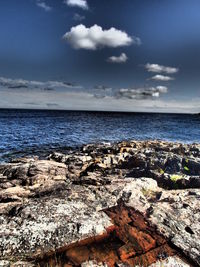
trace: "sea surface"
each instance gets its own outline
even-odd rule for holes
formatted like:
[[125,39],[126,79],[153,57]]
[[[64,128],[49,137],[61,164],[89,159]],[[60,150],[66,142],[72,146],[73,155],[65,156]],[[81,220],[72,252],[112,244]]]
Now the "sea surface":
[[158,139],[188,143],[200,142],[200,115],[190,115],[139,113],[124,113],[90,112],[58,111],[21,110],[0,110],[0,162],[8,161],[14,158],[31,155],[38,155],[44,157],[53,151],[66,151],[71,148],[79,147],[83,144],[105,142],[113,142],[133,139],[137,140]]

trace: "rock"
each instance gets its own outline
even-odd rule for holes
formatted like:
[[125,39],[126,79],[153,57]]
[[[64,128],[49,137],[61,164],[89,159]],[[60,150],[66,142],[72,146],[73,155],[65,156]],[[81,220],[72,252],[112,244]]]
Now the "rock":
[[183,172],[187,174],[188,175],[200,175],[200,161],[191,159],[187,159],[183,158],[182,163],[183,168]]
[[162,192],[162,196],[157,204],[152,205],[152,209],[150,217],[152,222],[158,226],[159,231],[169,238],[170,238],[171,242],[184,252],[184,254],[188,256],[195,261],[198,266],[200,265],[199,253],[200,249],[200,244],[198,239],[194,238],[200,235],[200,229],[198,221],[199,219],[198,207],[199,205],[200,191],[196,189],[188,191],[184,190],[169,191]]
[[167,254],[167,257],[172,255],[173,257],[173,250],[172,252],[169,246],[165,244],[165,245],[162,246],[154,249],[152,251],[145,253],[147,254],[142,254],[141,256],[137,256],[133,258],[128,259],[124,262],[130,266],[148,266],[152,264],[158,260],[164,251],[164,256],[165,258]]
[[152,267],[190,267],[191,265],[187,263],[178,257],[176,256],[172,256],[174,257],[168,257],[167,259],[159,261],[158,262],[151,265],[149,266]]
[[186,189],[187,188],[200,188],[200,176],[185,176],[187,175],[183,176],[174,183],[174,188]]
[[67,155],[55,152],[49,156],[47,160],[31,159],[20,159],[0,166],[0,243],[1,259],[7,261],[8,266],[66,266],[71,267],[76,265],[87,266],[134,266],[141,263],[145,266],[164,264],[171,266],[187,266],[187,259],[193,261],[196,266],[200,266],[199,250],[200,227],[199,204],[200,193],[199,158],[200,145],[187,145],[157,141],[131,141],[114,144],[85,145],[78,150],[70,151]]
[[87,247],[85,246],[80,246],[82,247],[78,247],[74,249],[71,249],[67,250],[66,255],[73,264],[78,265],[82,264],[84,262],[88,261],[90,256],[90,252],[91,253]]
[[99,262],[95,261],[88,261],[83,263],[82,262],[81,267],[108,267],[106,263]]
[[167,160],[164,167],[165,171],[166,172],[170,174],[179,173],[181,171],[182,163],[181,165],[182,161],[182,160],[180,156],[176,156],[175,154],[175,156],[167,158]]
[[0,267],[10,267],[10,262],[5,260],[0,260]]
[[10,267],[36,267],[36,265],[31,263],[31,262],[18,261],[10,265]]
[[22,187],[18,186],[14,186],[16,187],[10,187],[6,189],[2,190],[1,189],[0,201],[2,202],[14,200],[19,200],[20,198],[27,197],[31,194],[30,190],[27,190]]

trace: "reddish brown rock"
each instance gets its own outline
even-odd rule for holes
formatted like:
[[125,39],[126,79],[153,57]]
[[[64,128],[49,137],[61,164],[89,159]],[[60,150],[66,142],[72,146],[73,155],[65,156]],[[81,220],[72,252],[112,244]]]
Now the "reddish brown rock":
[[118,253],[119,255],[121,260],[123,261],[131,257],[136,255],[136,251],[134,249],[133,245],[130,243],[128,243],[124,245],[118,249]]
[[84,262],[89,260],[89,258],[91,253],[87,247],[85,246],[81,246],[79,247],[73,248],[66,251],[66,256],[73,264],[78,265],[79,265]]
[[[178,255],[178,252],[171,248],[164,237],[156,232],[156,227],[150,224],[146,218],[136,210],[120,205],[106,211],[112,218],[114,226],[112,228],[108,228],[107,234],[99,235],[92,239],[81,240],[81,241],[74,244],[63,253],[60,254],[61,261],[63,265],[69,265],[78,266],[82,265],[86,266],[88,265],[82,263],[88,262],[89,267],[92,261],[98,264],[103,263],[105,264],[102,264],[110,267],[119,266],[126,266],[127,263],[130,266],[148,266],[156,261],[161,260],[173,255]],[[163,242],[156,242],[154,235]],[[51,258],[49,262],[50,267],[54,266]],[[136,218],[140,219],[136,222]],[[137,224],[137,227],[133,226]],[[40,266],[44,266],[42,263]]]
[[162,246],[154,249],[146,253],[133,258],[131,258],[125,261],[130,267],[140,266],[144,267],[148,267],[150,265],[154,263],[160,259],[175,255],[177,253],[169,247],[170,246],[166,244]]

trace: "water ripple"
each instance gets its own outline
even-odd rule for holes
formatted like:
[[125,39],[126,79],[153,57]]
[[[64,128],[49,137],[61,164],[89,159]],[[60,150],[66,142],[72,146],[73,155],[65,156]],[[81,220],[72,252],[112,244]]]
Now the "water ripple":
[[87,112],[48,111],[7,110],[0,110],[0,161],[4,161],[14,157],[37,154],[42,155],[46,155],[51,151],[57,149],[66,149],[88,143],[101,142],[110,142],[133,139],[139,140],[152,139],[160,139],[172,141],[178,141],[186,143],[200,142],[200,116],[194,115],[160,114],[138,113],[109,113]]

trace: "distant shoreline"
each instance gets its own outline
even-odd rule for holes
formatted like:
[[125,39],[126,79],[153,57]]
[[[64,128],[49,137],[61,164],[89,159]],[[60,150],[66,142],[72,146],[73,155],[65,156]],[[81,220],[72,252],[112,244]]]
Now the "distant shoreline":
[[182,115],[200,115],[200,113],[186,113],[182,112],[178,113],[170,112],[164,112],[148,111],[150,112],[144,111],[120,111],[114,110],[110,111],[106,110],[76,110],[58,109],[45,109],[29,108],[31,109],[25,108],[0,108],[0,111],[4,110],[21,111],[38,111],[43,112],[41,111],[64,112],[75,112],[82,113],[80,112],[87,113],[117,113],[122,114],[120,113],[129,114],[159,114]]

